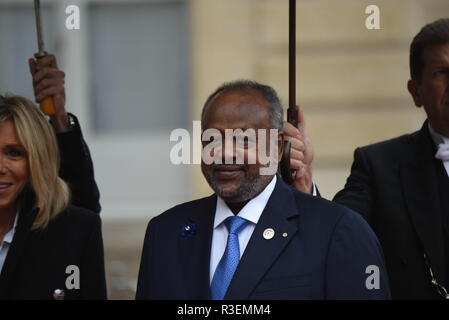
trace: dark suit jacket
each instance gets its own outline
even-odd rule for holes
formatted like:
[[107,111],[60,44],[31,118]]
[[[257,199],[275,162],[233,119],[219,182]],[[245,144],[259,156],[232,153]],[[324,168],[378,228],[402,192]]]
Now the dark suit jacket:
[[74,120],[74,125],[71,131],[63,133],[56,133],[61,161],[61,165],[59,174],[62,179],[68,183],[72,194],[72,204],[76,206],[88,209],[99,214],[101,207],[99,201],[100,194],[95,181],[93,165],[89,149],[83,138],[80,126],[76,117],[72,114],[70,114]]
[[[65,299],[106,299],[106,292],[104,258],[100,216],[90,211],[72,206],[70,206],[49,223],[47,229],[40,231],[31,230],[31,226],[39,210],[30,210],[29,201],[26,207],[20,213],[17,228],[0,275],[0,299],[53,299],[54,289],[63,289],[65,293]],[[79,268],[80,282],[80,289],[66,289],[66,280],[73,272],[66,274],[66,268],[70,265],[75,265]]]
[[[264,210],[242,257],[224,299],[354,299],[389,298],[388,282],[384,267],[382,252],[376,237],[369,226],[360,216],[345,208],[329,201],[304,194],[289,187],[278,177],[275,188]],[[138,282],[136,299],[210,299],[209,273],[211,244],[214,217],[217,197],[213,196],[179,205],[152,219],[149,223],[145,237]],[[380,289],[368,290],[365,285],[368,276],[365,272],[368,265],[377,265],[380,270]],[[195,231],[191,238],[182,236],[183,225],[193,222]],[[265,228],[273,228],[276,235],[270,240],[264,239],[262,235]]]
[[444,267],[445,263],[443,253],[444,240],[437,179],[435,168],[442,163],[433,157],[436,151],[428,129],[426,121],[420,131],[355,150],[351,172],[344,189],[335,196],[334,201],[344,205],[361,214],[369,223],[377,235],[384,251],[393,299],[428,299],[437,298],[436,290],[431,284],[430,274],[423,257],[426,252],[437,280],[441,283],[447,282]]

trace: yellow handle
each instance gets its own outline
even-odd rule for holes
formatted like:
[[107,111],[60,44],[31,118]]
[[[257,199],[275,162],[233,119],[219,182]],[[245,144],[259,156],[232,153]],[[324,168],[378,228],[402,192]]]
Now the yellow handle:
[[46,97],[40,104],[40,108],[43,113],[47,115],[53,115],[55,114],[55,110],[53,102],[53,99],[50,97]]
[[[55,113],[55,109],[52,97],[46,97],[40,104],[40,108],[43,113],[47,115],[54,115]],[[38,57],[37,60],[38,64],[43,57]]]

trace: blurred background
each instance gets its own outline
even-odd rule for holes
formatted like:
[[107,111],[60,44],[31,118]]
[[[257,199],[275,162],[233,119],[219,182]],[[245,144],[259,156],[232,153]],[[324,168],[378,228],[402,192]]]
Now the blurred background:
[[[109,299],[134,299],[140,258],[146,225],[150,218],[177,204],[212,193],[202,176],[199,165],[173,165],[170,161],[170,150],[176,143],[169,140],[171,130],[184,127],[192,134],[192,120],[198,120],[203,103],[209,94],[222,83],[240,78],[248,78],[273,86],[278,92],[286,108],[288,100],[288,0],[42,0],[44,36],[47,51],[55,54],[60,68],[66,72],[66,109],[78,116],[93,158],[96,178],[101,194],[103,229]],[[406,89],[406,82],[409,78],[408,53],[410,42],[423,25],[449,15],[449,0],[297,0],[297,101],[304,110],[308,130],[315,149],[314,178],[323,196],[330,199],[342,188],[349,173],[353,151],[357,147],[418,130],[425,118],[423,110],[416,108]],[[0,91],[23,95],[34,100],[27,60],[37,51],[33,0],[0,0]],[[380,8],[380,30],[367,30],[365,8],[373,3]],[[80,30],[66,30],[65,23],[67,18],[66,9],[71,4],[80,8]]]

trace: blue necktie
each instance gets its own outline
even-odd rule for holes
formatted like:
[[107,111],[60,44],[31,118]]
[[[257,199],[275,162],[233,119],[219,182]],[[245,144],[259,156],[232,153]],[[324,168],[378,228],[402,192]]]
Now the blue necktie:
[[247,225],[248,221],[237,216],[233,216],[227,218],[224,222],[229,232],[226,249],[215,271],[211,286],[211,298],[214,300],[222,300],[227,290],[238,264],[240,259],[240,254],[238,234]]

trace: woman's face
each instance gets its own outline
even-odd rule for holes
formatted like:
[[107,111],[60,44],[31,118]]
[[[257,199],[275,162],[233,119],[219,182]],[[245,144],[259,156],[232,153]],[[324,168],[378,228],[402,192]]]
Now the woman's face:
[[0,124],[0,211],[9,210],[16,210],[16,202],[18,197],[24,188],[28,181],[29,174],[29,170],[27,154],[24,147],[21,144],[18,138],[13,122],[8,120]]

